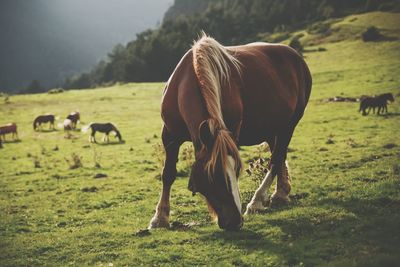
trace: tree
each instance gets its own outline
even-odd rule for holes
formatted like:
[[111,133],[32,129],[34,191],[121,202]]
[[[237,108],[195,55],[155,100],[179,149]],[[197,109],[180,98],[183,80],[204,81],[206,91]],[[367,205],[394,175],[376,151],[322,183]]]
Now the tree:
[[22,92],[22,93],[31,94],[40,93],[44,91],[44,88],[41,86],[39,81],[37,80],[33,80]]

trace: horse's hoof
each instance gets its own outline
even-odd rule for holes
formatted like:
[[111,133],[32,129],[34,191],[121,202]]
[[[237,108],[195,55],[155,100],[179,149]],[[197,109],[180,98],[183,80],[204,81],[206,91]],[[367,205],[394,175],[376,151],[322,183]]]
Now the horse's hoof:
[[246,210],[244,214],[246,216],[251,214],[255,214],[265,210],[263,209],[265,209],[263,204],[262,201],[253,201],[255,202],[251,202],[247,205]]
[[283,196],[273,195],[272,194],[271,199],[269,205],[269,206],[273,208],[275,207],[279,207],[286,206],[288,205],[290,200],[289,200],[288,196],[282,197]]
[[168,228],[170,227],[168,219],[164,219],[157,217],[153,217],[150,222],[148,228],[148,229],[161,228]]

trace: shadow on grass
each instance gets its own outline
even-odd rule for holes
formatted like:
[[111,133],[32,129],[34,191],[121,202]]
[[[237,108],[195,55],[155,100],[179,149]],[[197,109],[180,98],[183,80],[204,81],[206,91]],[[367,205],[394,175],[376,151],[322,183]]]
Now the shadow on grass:
[[388,118],[400,116],[400,113],[397,112],[393,113],[389,112],[387,113],[378,115],[385,118]]
[[[285,208],[273,209],[262,215],[248,217],[242,230],[237,232],[219,231],[202,234],[202,242],[221,242],[225,245],[234,246],[246,251],[240,259],[244,263],[248,254],[272,254],[278,258],[283,265],[302,265],[309,266],[320,265],[335,262],[342,266],[356,265],[365,266],[379,266],[385,263],[394,263],[400,261],[400,233],[398,229],[400,225],[400,200],[396,200],[389,197],[382,197],[371,199],[326,199],[316,202],[314,206],[304,207],[289,206]],[[279,211],[284,211],[281,217]]]
[[42,129],[36,130],[36,132],[41,133],[55,132],[59,130],[55,128],[53,129]]
[[125,141],[111,141],[107,142],[99,142],[93,143],[91,144],[103,146],[107,146],[122,145],[126,143]]
[[2,140],[2,143],[5,144],[15,144],[13,143],[17,144],[15,143],[20,143],[23,141],[21,139],[17,139],[15,140]]

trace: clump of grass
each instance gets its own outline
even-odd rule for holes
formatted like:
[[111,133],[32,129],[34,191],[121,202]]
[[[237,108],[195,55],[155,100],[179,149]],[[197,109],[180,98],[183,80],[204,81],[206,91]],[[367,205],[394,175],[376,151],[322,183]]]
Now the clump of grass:
[[392,171],[394,175],[400,175],[400,165],[397,164],[393,164],[392,167]]
[[46,150],[44,146],[41,146],[41,154],[44,155],[46,154]]
[[157,143],[152,145],[153,149],[152,156],[156,161],[158,164],[159,169],[160,167],[160,171],[163,167],[165,158],[165,150],[162,144],[161,143]]
[[41,165],[39,157],[34,156],[33,159],[34,168],[41,168]]
[[190,145],[185,146],[182,151],[181,158],[184,163],[184,168],[186,169],[190,169],[194,162],[194,149],[192,144],[188,144]]
[[65,158],[66,161],[69,166],[69,169],[76,169],[82,167],[83,167],[82,161],[82,157],[77,154],[73,153],[72,152],[71,159]]
[[4,98],[4,103],[7,104],[11,103],[10,98],[10,96],[9,95],[5,95]]
[[264,178],[266,173],[268,172],[267,161],[265,160],[261,157],[257,158],[257,159],[250,162],[248,167],[245,171],[252,181],[252,186],[250,190],[241,193],[242,202],[245,204],[249,202],[250,202],[254,192],[259,186]]
[[265,175],[268,171],[267,165],[266,167],[265,165],[267,164],[265,160],[261,157],[260,156],[257,160],[250,162],[248,167],[246,170],[246,172],[254,183],[255,187],[258,187],[261,183]]
[[93,157],[94,167],[97,168],[101,168],[101,163],[100,165],[101,157],[101,153],[97,153],[95,146],[92,146],[93,150]]

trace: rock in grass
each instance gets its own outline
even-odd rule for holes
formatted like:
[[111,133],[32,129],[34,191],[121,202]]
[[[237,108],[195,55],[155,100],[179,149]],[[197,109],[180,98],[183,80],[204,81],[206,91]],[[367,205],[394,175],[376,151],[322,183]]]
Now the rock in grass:
[[85,187],[80,190],[83,192],[94,192],[98,191],[98,188],[94,186],[90,187]]
[[383,148],[389,149],[393,149],[392,148],[396,147],[396,144],[393,143],[389,143],[385,145],[384,144]]
[[98,173],[94,175],[93,178],[97,179],[104,178],[108,177],[108,175],[103,173]]

